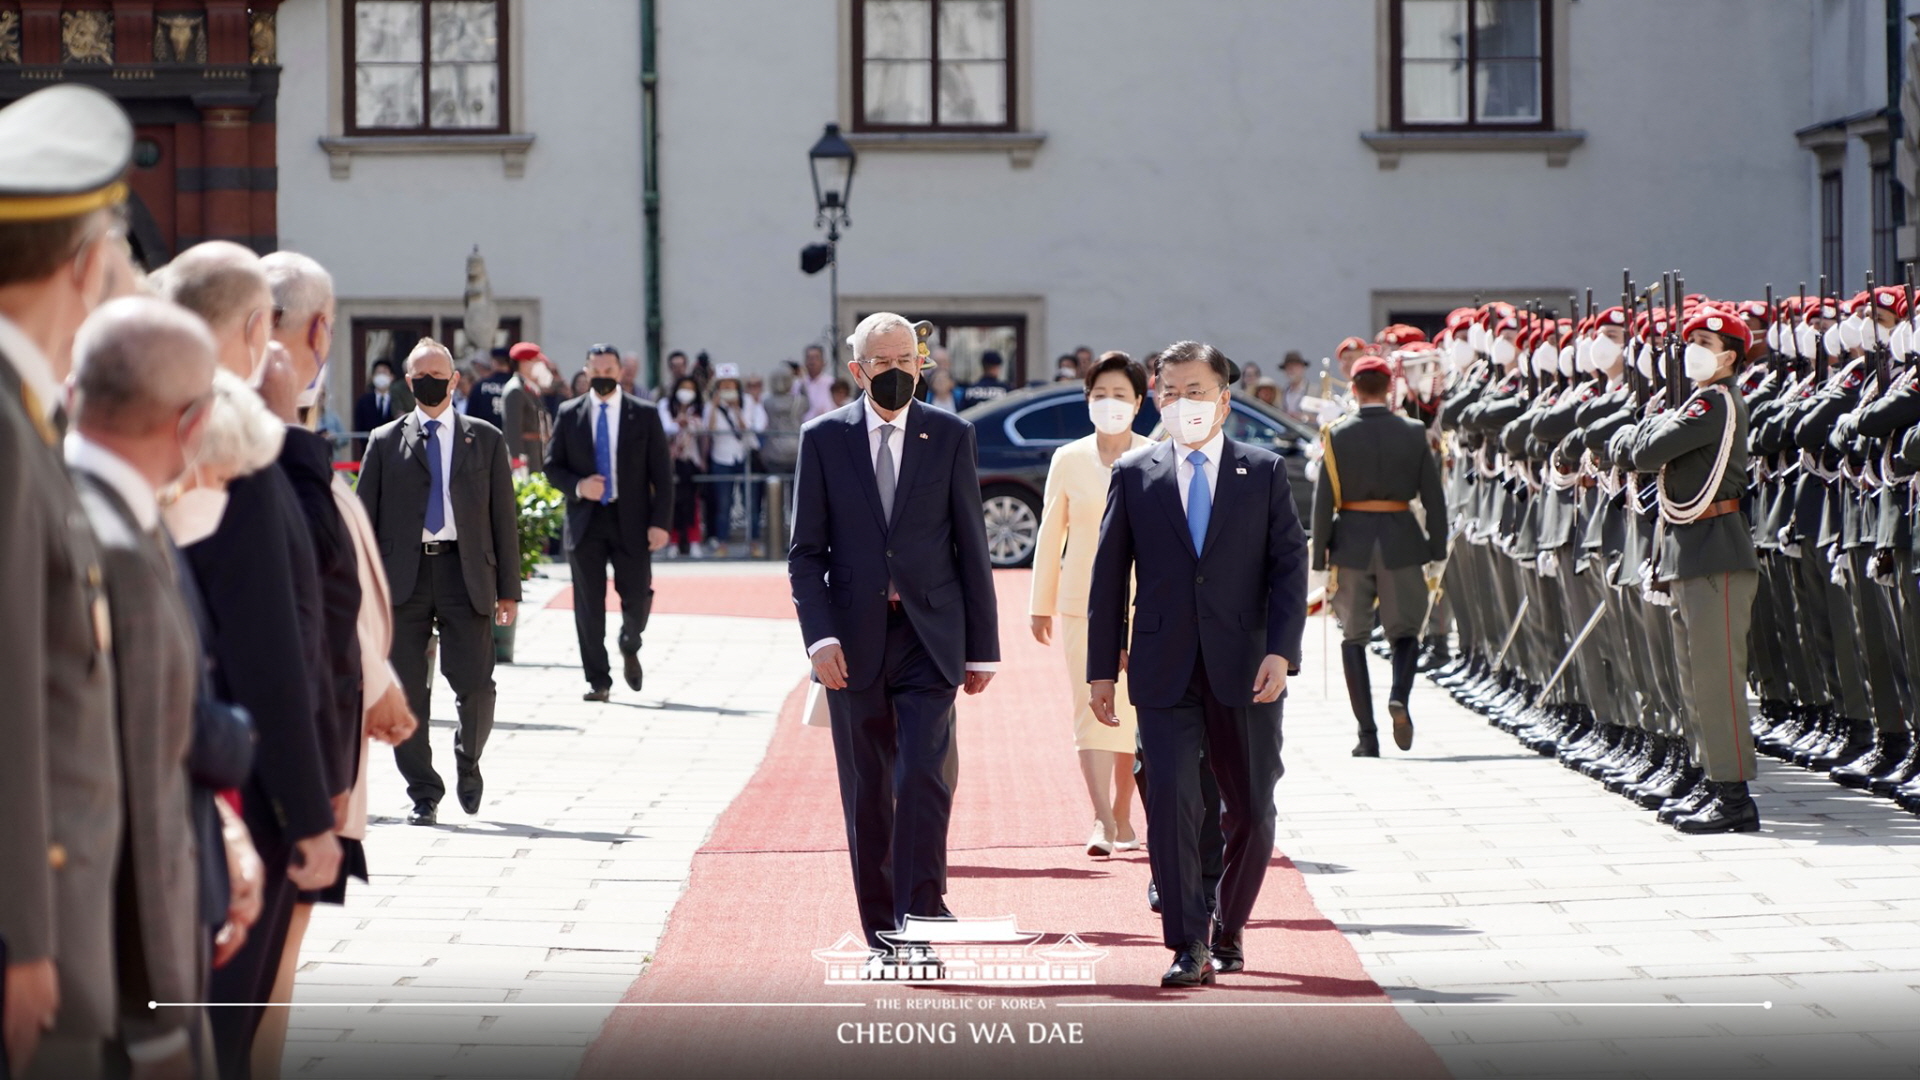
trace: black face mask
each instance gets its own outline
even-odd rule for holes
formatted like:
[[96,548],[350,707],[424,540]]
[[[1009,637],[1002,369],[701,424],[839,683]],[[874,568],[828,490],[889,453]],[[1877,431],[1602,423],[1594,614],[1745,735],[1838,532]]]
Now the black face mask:
[[431,407],[439,405],[447,399],[450,380],[417,374],[409,380],[414,396],[419,403]]
[[897,368],[870,375],[868,391],[875,404],[890,411],[904,408],[912,399],[917,380],[912,372]]
[[604,397],[613,394],[618,387],[618,382],[615,378],[607,377],[594,377],[589,380],[592,393]]

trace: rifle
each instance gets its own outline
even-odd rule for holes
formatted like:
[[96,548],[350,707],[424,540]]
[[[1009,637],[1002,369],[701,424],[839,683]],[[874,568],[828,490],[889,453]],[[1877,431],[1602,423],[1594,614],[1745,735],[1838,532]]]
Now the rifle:
[[[1769,328],[1774,328],[1778,326],[1773,299],[1773,286],[1769,281],[1765,287],[1765,320]],[[1777,369],[1780,350],[1775,349],[1770,354],[1770,358]],[[1774,336],[1775,340],[1779,340],[1779,333],[1777,329]]]
[[1898,358],[1903,364],[1913,355],[1911,336],[1913,330],[1914,308],[1914,263],[1910,261],[1904,264],[1904,278],[1905,310],[1906,314],[1902,316],[1903,321],[1907,323],[1909,334],[1909,348],[1908,355]]
[[[1815,387],[1824,387],[1828,373],[1828,361],[1825,345],[1825,336],[1823,332],[1816,335],[1816,341],[1814,363]],[[1823,315],[1826,304],[1828,289],[1828,280],[1826,274],[1822,273],[1819,278],[1819,294],[1816,300],[1816,312]]]
[[1621,297],[1621,305],[1628,332],[1623,374],[1635,407],[1645,404],[1645,388],[1635,360],[1636,341],[1632,333],[1638,309],[1636,296],[1637,286],[1632,278],[1630,269],[1623,268],[1622,277],[1623,289]]
[[1668,405],[1677,411],[1690,391],[1682,379],[1684,368],[1683,358],[1685,345],[1682,333],[1684,314],[1684,280],[1677,268],[1672,273],[1673,290],[1668,297]]
[[1864,277],[1869,307],[1869,323],[1873,336],[1872,348],[1874,365],[1879,393],[1884,394],[1891,385],[1891,350],[1889,336],[1881,330],[1877,320],[1877,298],[1873,273],[1869,270]]

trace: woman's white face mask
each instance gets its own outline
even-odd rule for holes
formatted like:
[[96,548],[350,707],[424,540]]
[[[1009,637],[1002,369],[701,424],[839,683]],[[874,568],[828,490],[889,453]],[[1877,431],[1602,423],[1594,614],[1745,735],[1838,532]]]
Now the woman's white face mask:
[[1714,351],[1697,343],[1689,343],[1684,352],[1684,370],[1689,379],[1697,384],[1705,382],[1719,370],[1723,363],[1723,359],[1727,354]]
[[1096,431],[1102,434],[1116,435],[1126,431],[1131,427],[1136,411],[1135,405],[1113,398],[1092,399],[1088,403],[1089,414]]

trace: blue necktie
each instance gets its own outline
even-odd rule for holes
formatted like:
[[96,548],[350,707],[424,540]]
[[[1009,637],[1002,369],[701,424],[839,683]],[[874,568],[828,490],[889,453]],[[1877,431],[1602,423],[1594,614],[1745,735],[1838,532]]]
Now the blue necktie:
[[1193,468],[1187,504],[1187,518],[1194,548],[1196,553],[1202,551],[1211,513],[1211,498],[1204,467],[1207,457],[1202,451],[1195,450],[1187,457]]
[[600,403],[595,428],[595,465],[597,473],[604,478],[603,493],[599,501],[604,505],[610,503],[613,491],[611,448],[611,440],[607,413],[608,403]]
[[444,480],[441,454],[437,436],[441,423],[437,420],[428,420],[425,424],[427,435],[427,452],[430,476],[429,498],[425,519],[425,527],[429,533],[437,534],[445,527]]

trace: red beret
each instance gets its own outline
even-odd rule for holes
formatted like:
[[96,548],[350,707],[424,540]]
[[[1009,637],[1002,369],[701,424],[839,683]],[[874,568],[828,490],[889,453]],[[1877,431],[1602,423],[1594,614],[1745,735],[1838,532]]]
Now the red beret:
[[510,358],[515,362],[546,359],[539,345],[532,342],[519,342],[510,347],[509,354]]
[[1696,330],[1710,331],[1738,341],[1743,352],[1751,346],[1751,333],[1743,318],[1732,312],[1709,306],[1701,306],[1684,326],[1683,337],[1689,336]]
[[1754,319],[1765,325],[1772,323],[1772,314],[1764,301],[1748,300],[1738,304],[1735,309],[1737,313],[1747,318]]
[[1358,336],[1349,336],[1340,342],[1335,351],[1336,356],[1351,349],[1369,350],[1370,346],[1368,342]]
[[1351,370],[1351,374],[1356,377],[1366,372],[1378,372],[1385,375],[1391,375],[1391,368],[1386,360],[1376,355],[1369,354],[1356,361]]
[[1874,289],[1874,302],[1876,306],[1885,308],[1893,312],[1897,316],[1905,316],[1907,304],[1905,294],[1903,289],[1888,286],[1882,286]]
[[1616,305],[1602,311],[1595,317],[1598,326],[1602,328],[1609,326],[1626,326],[1628,322],[1627,314],[1621,306]]
[[1382,329],[1376,336],[1375,343],[1393,346],[1398,346],[1426,340],[1426,334],[1418,328],[1404,324],[1393,324]]

